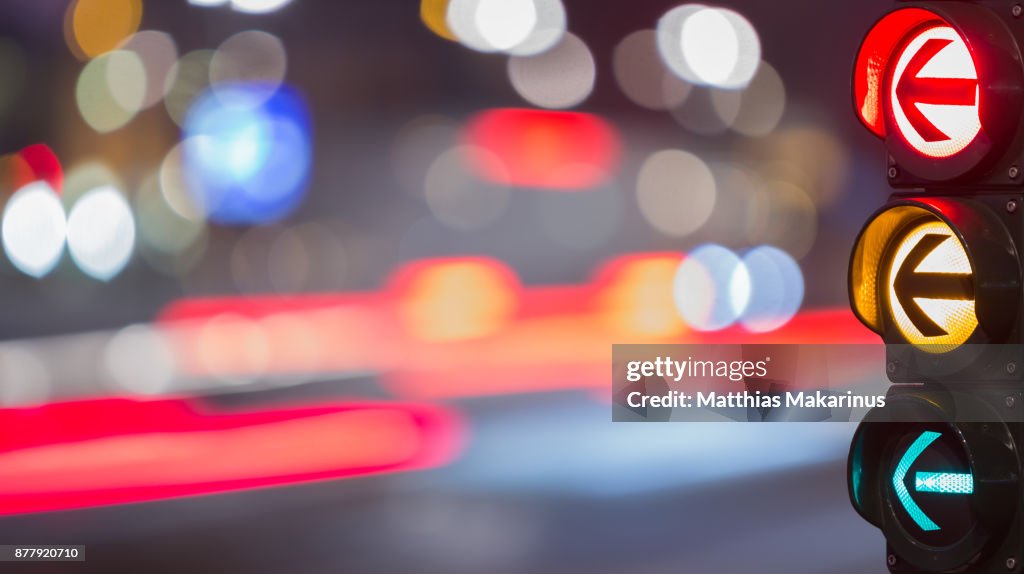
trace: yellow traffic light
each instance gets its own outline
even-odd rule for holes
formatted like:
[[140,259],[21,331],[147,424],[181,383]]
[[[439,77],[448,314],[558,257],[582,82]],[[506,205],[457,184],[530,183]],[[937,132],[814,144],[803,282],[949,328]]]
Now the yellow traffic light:
[[887,270],[885,307],[902,336],[910,343],[932,353],[946,352],[964,343],[974,332],[978,325],[975,306],[972,266],[962,242],[948,225],[934,217],[924,217],[908,225],[908,231],[895,241],[885,266]]

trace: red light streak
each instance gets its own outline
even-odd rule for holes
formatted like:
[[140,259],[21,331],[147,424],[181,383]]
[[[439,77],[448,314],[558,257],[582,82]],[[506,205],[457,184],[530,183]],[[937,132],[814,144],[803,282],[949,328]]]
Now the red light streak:
[[217,412],[194,402],[174,399],[149,402],[109,399],[52,404],[36,408],[0,410],[0,495],[0,515],[60,510],[163,499],[420,469],[447,463],[461,449],[463,425],[453,412],[436,406],[366,402],[247,412]]
[[[261,319],[290,312],[295,318],[335,317],[309,325],[319,346],[329,352],[318,353],[316,362],[305,366],[304,372],[338,373],[369,370],[380,374],[382,384],[402,396],[436,398],[535,392],[572,388],[593,388],[606,384],[612,343],[808,343],[812,344],[863,343],[878,344],[877,338],[860,324],[847,308],[801,312],[781,330],[754,335],[739,327],[710,333],[622,320],[633,316],[636,304],[644,311],[651,302],[646,283],[650,276],[666,282],[665,271],[682,256],[677,254],[635,254],[612,262],[588,284],[532,287],[521,287],[508,277],[516,293],[516,304],[497,329],[466,338],[441,340],[423,339],[398,318],[408,279],[437,264],[440,268],[458,261],[481,264],[481,258],[447,259],[415,263],[396,274],[396,280],[378,296],[371,294],[277,298],[229,298],[180,301],[163,313],[163,319],[189,319],[185,323],[163,322],[163,327],[172,333],[181,362],[189,373],[199,376],[214,374],[199,357],[210,344],[201,344],[197,332],[227,315],[246,316],[267,333],[268,340],[286,341],[295,335],[274,332],[274,325]],[[283,360],[270,344],[270,357],[259,367],[265,371],[251,373],[251,364],[241,356],[235,364],[218,364],[220,371],[255,374],[295,372],[295,363]],[[223,341],[224,346],[238,345],[230,336]],[[654,307],[670,313],[667,302]],[[494,261],[496,271],[508,269]],[[443,297],[439,304],[445,309],[448,299]]]

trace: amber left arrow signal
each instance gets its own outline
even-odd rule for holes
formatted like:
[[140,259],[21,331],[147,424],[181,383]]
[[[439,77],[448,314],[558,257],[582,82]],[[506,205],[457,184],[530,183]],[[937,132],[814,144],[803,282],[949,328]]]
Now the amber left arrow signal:
[[945,241],[956,241],[956,237],[939,234],[925,234],[912,249],[898,271],[893,286],[897,298],[912,323],[926,337],[942,336],[949,334],[929,316],[921,307],[916,299],[957,300],[974,300],[973,274],[936,273],[932,272],[920,273],[916,270],[923,260]]

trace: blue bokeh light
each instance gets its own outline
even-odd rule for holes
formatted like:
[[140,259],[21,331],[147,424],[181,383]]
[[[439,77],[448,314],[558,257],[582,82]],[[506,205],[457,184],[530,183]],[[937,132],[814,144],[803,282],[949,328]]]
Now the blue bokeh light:
[[750,276],[742,260],[731,250],[716,244],[705,244],[694,249],[683,261],[677,270],[673,285],[673,295],[677,310],[689,326],[700,331],[717,331],[732,325],[747,307],[751,294]]
[[765,245],[752,249],[744,255],[743,260],[751,279],[750,300],[740,320],[745,329],[754,332],[766,332],[776,330],[790,321],[800,309],[805,293],[804,277],[798,264],[789,254],[775,247]]
[[211,221],[224,224],[261,224],[279,220],[290,214],[301,202],[306,192],[312,161],[312,150],[309,115],[304,101],[295,90],[285,86],[275,87],[253,82],[215,86],[202,94],[189,110],[184,122],[183,162],[189,190],[193,198]]

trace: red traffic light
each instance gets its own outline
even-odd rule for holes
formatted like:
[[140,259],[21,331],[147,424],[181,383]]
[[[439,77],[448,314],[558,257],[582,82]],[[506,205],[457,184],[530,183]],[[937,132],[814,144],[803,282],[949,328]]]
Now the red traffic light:
[[854,101],[857,115],[868,129],[886,140],[892,161],[912,175],[927,181],[946,181],[983,170],[1001,158],[1017,130],[1024,80],[1018,48],[1006,25],[995,12],[980,6],[963,3],[930,3],[927,7],[901,8],[885,16],[871,29],[861,46],[854,71]]
[[900,136],[915,150],[926,156],[942,158],[956,154],[968,146],[981,132],[978,96],[977,70],[964,40],[954,29],[948,26],[936,24],[914,33],[896,56],[887,94],[894,122]]

